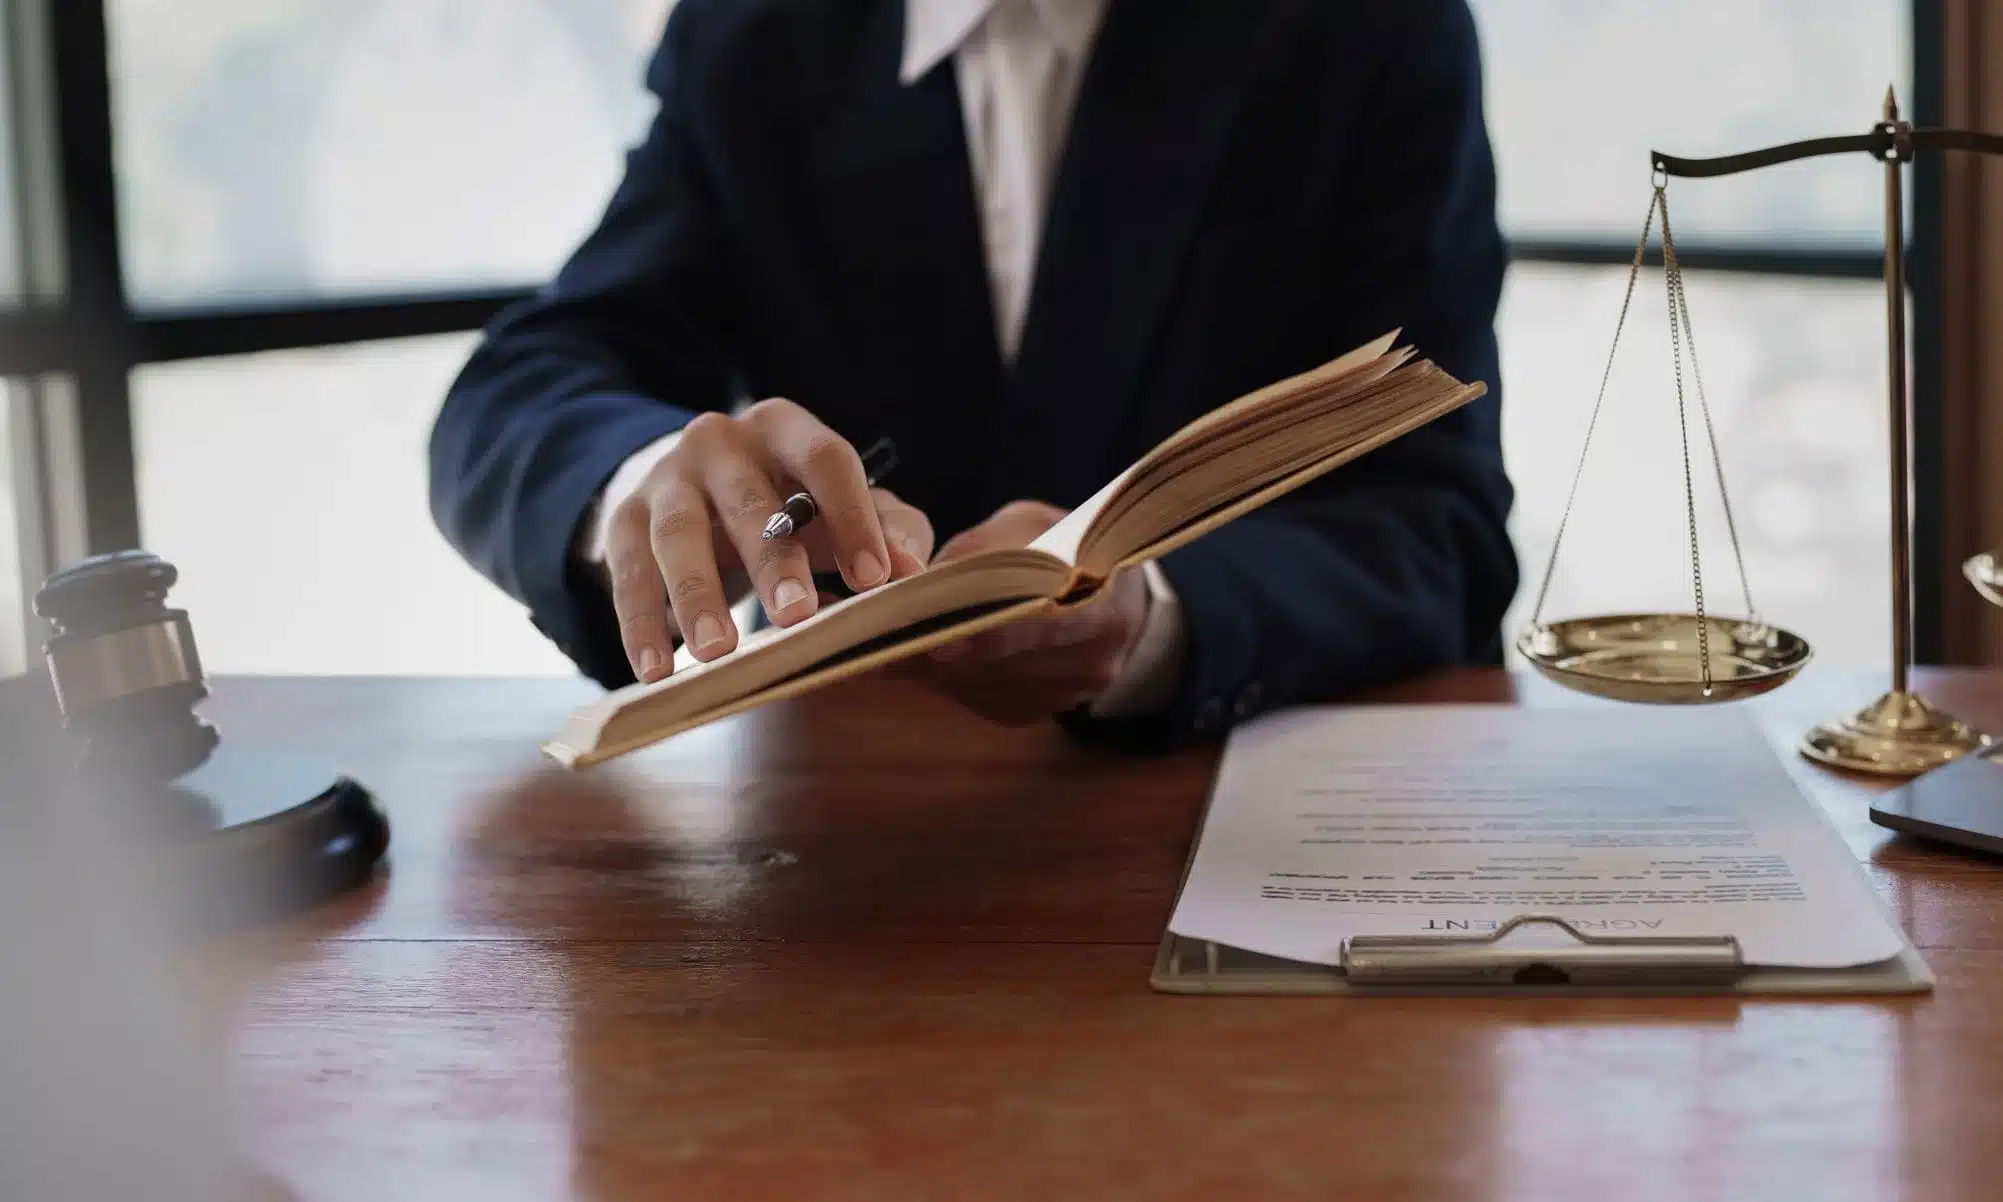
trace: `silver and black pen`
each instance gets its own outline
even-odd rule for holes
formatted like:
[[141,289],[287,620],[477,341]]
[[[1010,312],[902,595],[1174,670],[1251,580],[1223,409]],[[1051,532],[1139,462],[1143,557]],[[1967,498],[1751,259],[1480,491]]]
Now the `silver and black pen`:
[[[788,497],[780,509],[769,518],[763,529],[762,538],[767,541],[797,535],[818,516],[818,506],[810,494],[803,491]],[[876,441],[861,457],[868,485],[872,488],[897,465],[897,455],[894,443],[887,437]]]

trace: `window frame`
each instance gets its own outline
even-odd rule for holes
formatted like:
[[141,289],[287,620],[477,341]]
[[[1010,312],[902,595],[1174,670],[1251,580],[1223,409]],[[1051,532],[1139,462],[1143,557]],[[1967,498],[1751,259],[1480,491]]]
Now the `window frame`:
[[[18,120],[45,126],[49,162],[35,163],[33,132],[16,131],[8,145],[24,192],[40,202],[42,230],[17,230],[27,251],[51,238],[60,288],[31,288],[26,306],[0,313],[0,377],[65,379],[75,420],[41,424],[74,431],[74,447],[41,454],[38,461],[72,463],[69,480],[47,470],[24,482],[30,512],[41,515],[41,542],[22,557],[25,598],[49,564],[141,544],[131,391],[132,373],[142,366],[179,360],[331,346],[478,329],[528,289],[439,291],[310,301],[136,308],[125,292],[114,157],[106,0],[2,0]],[[1919,663],[1941,663],[1943,606],[1955,566],[1947,562],[1943,397],[1943,278],[1948,266],[1937,236],[1944,225],[1943,180],[1937,155],[1917,164],[1909,264],[1913,295],[1914,655]],[[1678,247],[1686,268],[1785,277],[1883,279],[1883,255],[1867,251],[1753,245]],[[1946,110],[1943,0],[1911,0],[1915,122],[1936,125]],[[1606,240],[1542,238],[1511,243],[1513,263],[1626,264],[1634,247]],[[24,614],[23,630],[37,630],[33,616]],[[23,203],[31,223],[37,204]]]

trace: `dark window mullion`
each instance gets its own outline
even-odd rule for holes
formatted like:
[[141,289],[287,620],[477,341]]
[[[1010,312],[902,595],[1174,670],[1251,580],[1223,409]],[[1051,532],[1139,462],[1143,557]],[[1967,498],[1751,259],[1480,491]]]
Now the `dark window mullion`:
[[123,293],[113,149],[105,0],[48,0],[57,102],[59,175],[65,217],[66,321],[69,337],[56,340],[77,357],[61,367],[75,378],[80,415],[88,545],[92,553],[139,545],[129,374],[137,348]]
[[143,362],[162,362],[479,330],[503,307],[527,295],[524,290],[491,290],[379,298],[354,298],[280,306],[216,307],[202,310],[184,309],[143,314],[136,321]]

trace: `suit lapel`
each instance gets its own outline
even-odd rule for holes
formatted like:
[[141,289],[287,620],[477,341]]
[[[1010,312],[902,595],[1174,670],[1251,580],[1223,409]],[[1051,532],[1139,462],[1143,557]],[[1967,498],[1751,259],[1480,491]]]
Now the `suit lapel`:
[[1144,391],[1150,355],[1172,304],[1190,241],[1198,230],[1250,77],[1263,49],[1290,24],[1291,6],[1234,0],[1113,0],[1083,80],[1050,203],[1022,343],[995,430],[990,488],[1005,474],[1016,479],[1015,493],[1073,505],[1105,478]]

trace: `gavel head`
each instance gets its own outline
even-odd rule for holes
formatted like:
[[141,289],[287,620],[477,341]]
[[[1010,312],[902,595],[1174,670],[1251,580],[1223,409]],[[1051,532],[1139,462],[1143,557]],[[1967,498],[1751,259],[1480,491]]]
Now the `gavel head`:
[[81,765],[143,783],[166,783],[204,764],[219,743],[216,729],[193,711],[208,692],[187,613],[166,607],[166,595],[179,576],[174,566],[145,551],[131,550],[92,557],[52,575],[37,594],[34,611],[54,628],[44,649],[66,730],[81,738]]

